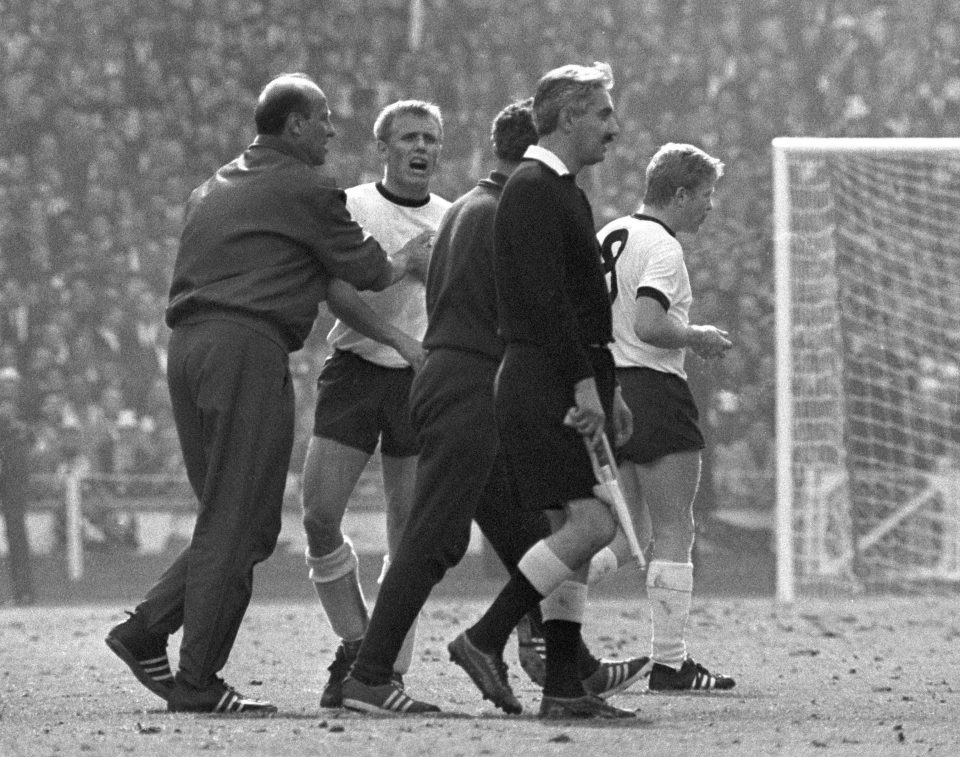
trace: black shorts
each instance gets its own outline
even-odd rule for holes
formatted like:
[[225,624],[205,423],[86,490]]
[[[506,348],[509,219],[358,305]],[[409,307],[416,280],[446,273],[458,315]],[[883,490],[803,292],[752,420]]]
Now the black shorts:
[[[495,406],[502,447],[515,484],[520,506],[528,510],[558,509],[571,500],[593,497],[592,488],[596,481],[580,434],[562,422],[574,402],[573,387],[548,361],[540,348],[527,345],[508,345],[495,383]],[[606,348],[589,349],[601,401],[609,419],[613,396],[614,372],[612,356]]]
[[622,396],[633,415],[633,434],[627,443],[616,451],[618,460],[627,460],[637,463],[649,463],[670,454],[704,449],[705,441],[698,425],[699,414],[695,401],[686,381],[677,375],[642,367],[616,369],[616,376],[622,390]]
[[345,350],[335,350],[326,360],[319,374],[313,432],[315,436],[324,437],[372,454],[380,442],[382,453],[394,457],[406,457],[418,454],[418,448],[410,417],[409,392],[414,373],[412,368],[387,368],[373,363]]

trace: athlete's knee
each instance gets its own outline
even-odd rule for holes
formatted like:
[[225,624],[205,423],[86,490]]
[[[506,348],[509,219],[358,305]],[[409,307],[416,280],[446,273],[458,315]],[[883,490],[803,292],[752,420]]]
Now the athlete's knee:
[[594,547],[598,550],[608,545],[614,540],[617,530],[617,523],[613,515],[608,507],[604,506],[598,508],[596,516]]
[[309,579],[315,583],[330,583],[354,572],[358,567],[359,561],[352,544],[347,538],[341,536],[342,542],[331,551],[317,554],[310,546],[306,549],[305,560],[309,570]]
[[302,521],[310,550],[314,554],[324,555],[332,552],[344,544],[345,538],[341,530],[342,518],[319,509],[304,510]]

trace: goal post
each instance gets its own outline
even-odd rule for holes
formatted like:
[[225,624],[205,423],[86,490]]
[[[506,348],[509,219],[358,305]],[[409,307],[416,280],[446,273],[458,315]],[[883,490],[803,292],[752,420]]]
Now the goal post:
[[960,139],[920,138],[780,138],[772,142],[776,321],[776,492],[777,598],[790,603],[798,592],[832,589],[901,588],[919,583],[960,581]]

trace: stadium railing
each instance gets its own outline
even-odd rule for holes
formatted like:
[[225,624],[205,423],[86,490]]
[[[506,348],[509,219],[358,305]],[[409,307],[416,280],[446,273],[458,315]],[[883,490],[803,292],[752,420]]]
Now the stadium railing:
[[[68,470],[64,473],[31,474],[28,501],[28,508],[33,511],[47,511],[60,517],[63,530],[63,544],[68,578],[75,581],[83,577],[84,569],[84,507],[94,503],[99,510],[113,510],[131,513],[179,513],[188,514],[196,512],[197,502],[186,477],[157,474],[117,474],[85,473],[79,470]],[[299,476],[291,474],[284,497],[284,511],[301,512]],[[374,510],[380,499],[363,498],[355,505]]]

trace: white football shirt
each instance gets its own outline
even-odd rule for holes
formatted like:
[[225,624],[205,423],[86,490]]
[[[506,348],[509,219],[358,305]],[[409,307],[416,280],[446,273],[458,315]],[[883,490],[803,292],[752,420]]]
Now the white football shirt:
[[682,246],[670,230],[658,220],[637,214],[616,219],[604,226],[597,235],[608,268],[607,281],[612,296],[613,342],[611,349],[617,367],[645,367],[686,378],[684,366],[685,349],[681,348],[672,349],[657,347],[641,340],[634,331],[638,315],[637,296],[652,296],[664,306],[668,316],[684,327],[688,325],[692,296],[688,273],[684,260]]
[[[426,230],[435,231],[450,202],[431,193],[427,203],[420,205],[407,205],[392,201],[383,195],[375,183],[365,183],[346,190],[346,205],[354,219],[379,242],[388,255],[392,255],[412,238]],[[401,280],[379,292],[360,291],[359,295],[369,306],[386,320],[415,339],[422,340],[427,324],[424,283],[406,275]],[[337,320],[326,338],[331,347],[352,352],[374,363],[385,367],[402,368],[410,365],[393,348],[366,337]]]

